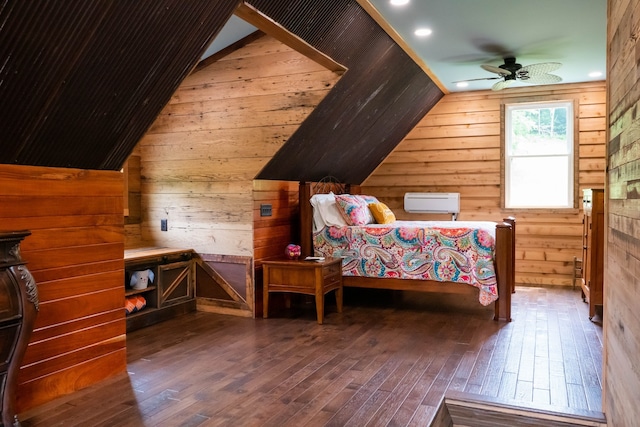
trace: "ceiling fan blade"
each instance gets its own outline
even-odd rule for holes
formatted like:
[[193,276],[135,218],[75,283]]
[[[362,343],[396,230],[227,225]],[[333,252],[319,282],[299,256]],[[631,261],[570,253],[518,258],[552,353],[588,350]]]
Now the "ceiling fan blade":
[[540,74],[538,75],[534,75],[527,79],[522,81],[527,83],[536,84],[550,84],[557,83],[562,81],[562,77],[552,74]]
[[505,81],[500,81],[494,84],[491,88],[492,91],[497,91],[502,90],[510,86],[516,80],[503,80]]
[[543,63],[531,64],[523,67],[518,70],[516,74],[519,76],[523,75],[527,75],[532,78],[535,75],[546,74],[552,71],[559,69],[563,64],[556,62],[549,62]]
[[498,74],[504,76],[513,74],[510,71],[502,68],[487,64],[481,64],[481,68],[482,68],[487,71]]
[[466,79],[464,80],[451,82],[454,83],[467,82],[485,80],[492,80],[501,79],[504,77],[488,77],[484,78]]

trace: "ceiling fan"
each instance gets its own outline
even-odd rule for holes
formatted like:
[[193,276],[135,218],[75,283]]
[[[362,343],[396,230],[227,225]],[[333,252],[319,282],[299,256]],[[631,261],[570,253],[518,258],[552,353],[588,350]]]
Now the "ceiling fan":
[[561,67],[562,63],[554,62],[539,63],[523,66],[516,62],[515,57],[505,57],[503,65],[495,66],[488,64],[482,64],[481,67],[485,70],[499,75],[499,77],[492,77],[464,80],[464,82],[482,80],[490,80],[501,79],[493,85],[491,89],[495,91],[501,90],[510,86],[517,80],[532,84],[549,84],[561,82],[562,78],[549,72],[554,71]]

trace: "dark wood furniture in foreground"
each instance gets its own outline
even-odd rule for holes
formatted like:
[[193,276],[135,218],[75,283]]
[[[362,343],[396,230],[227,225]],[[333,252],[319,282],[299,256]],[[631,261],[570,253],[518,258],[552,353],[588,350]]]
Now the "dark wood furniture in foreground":
[[[137,249],[125,250],[124,258],[125,262],[125,297],[130,297],[136,295],[142,295],[146,301],[146,307],[140,311],[127,315],[127,332],[147,326],[196,309],[195,296],[194,298],[195,281],[193,253],[192,249],[150,248],[139,248]],[[145,289],[133,289],[129,286],[131,276],[134,271],[152,269],[154,276],[153,282]]]
[[25,265],[20,253],[20,242],[31,233],[28,231],[0,232],[0,404],[1,424],[6,427],[20,425],[15,412],[15,403],[18,372],[32,332],[39,304],[37,286],[31,274]]
[[[515,247],[516,223],[515,218],[509,217],[496,224],[496,249],[494,262],[498,285],[498,292],[499,298],[494,304],[495,313],[494,320],[511,321],[511,295],[515,290]],[[474,287],[457,283],[407,279],[355,277],[345,276],[342,283],[346,287],[355,287],[443,293],[466,294],[478,294],[478,290]],[[314,254],[313,243],[313,209],[310,203],[311,195],[332,192],[336,194],[347,193],[351,190],[353,194],[357,194],[357,189],[348,185],[332,182],[326,183],[318,183],[300,182],[299,194],[301,242],[302,254],[307,256]]]
[[603,282],[604,260],[604,189],[584,189],[583,194],[583,243],[582,272],[581,287],[583,300],[589,304],[589,319],[592,319],[596,313],[596,306],[603,307]]
[[268,318],[268,301],[270,292],[286,292],[297,293],[315,296],[317,318],[318,324],[322,324],[324,317],[324,296],[329,292],[335,290],[336,296],[337,311],[342,313],[343,295],[341,265],[342,260],[338,257],[321,261],[289,260],[263,262],[263,317]]

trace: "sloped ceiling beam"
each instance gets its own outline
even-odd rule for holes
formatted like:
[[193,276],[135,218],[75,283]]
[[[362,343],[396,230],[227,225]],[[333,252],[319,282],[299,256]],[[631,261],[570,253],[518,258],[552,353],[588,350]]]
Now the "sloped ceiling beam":
[[234,14],[250,24],[258,28],[263,32],[270,35],[291,48],[296,51],[315,61],[324,67],[338,74],[342,74],[346,69],[344,66],[338,63],[328,56],[313,47],[296,35],[286,30],[280,25],[250,5],[244,2],[235,10]]
[[348,70],[325,98],[258,175],[257,179],[316,181],[327,175],[334,175],[346,183],[361,184],[444,94],[422,69],[398,46],[355,0],[248,0],[247,3],[337,62],[346,66]]

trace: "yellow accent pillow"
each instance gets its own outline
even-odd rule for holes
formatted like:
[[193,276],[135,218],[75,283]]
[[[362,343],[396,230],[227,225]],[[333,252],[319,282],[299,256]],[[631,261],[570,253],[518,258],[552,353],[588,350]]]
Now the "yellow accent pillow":
[[394,214],[387,205],[381,202],[371,203],[368,206],[373,216],[377,223],[382,224],[388,224],[396,221],[396,218]]

